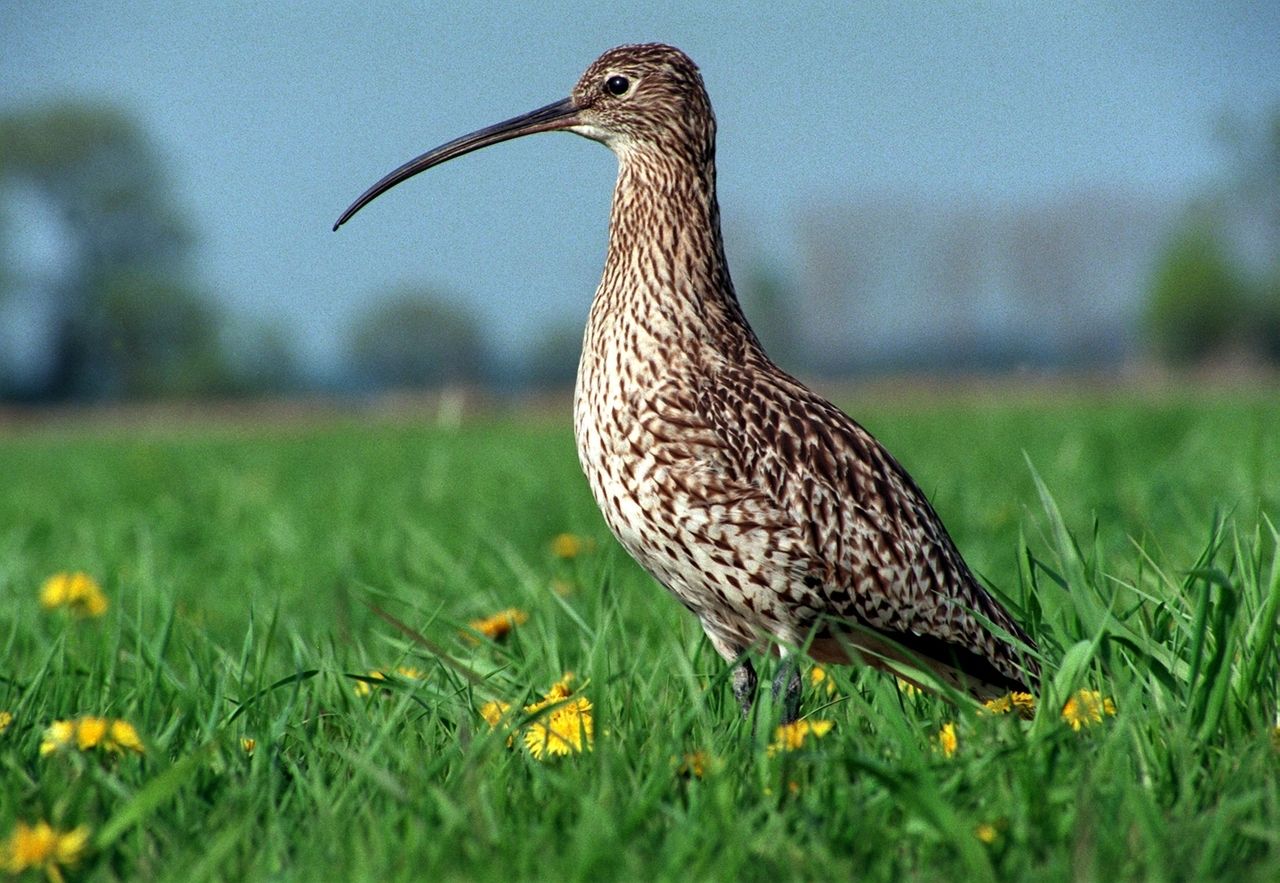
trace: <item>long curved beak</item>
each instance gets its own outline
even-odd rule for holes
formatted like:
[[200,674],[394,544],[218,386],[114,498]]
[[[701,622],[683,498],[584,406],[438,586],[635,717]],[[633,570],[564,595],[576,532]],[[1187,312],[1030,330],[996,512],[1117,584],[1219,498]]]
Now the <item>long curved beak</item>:
[[372,200],[396,185],[434,166],[478,149],[529,134],[568,128],[577,123],[578,108],[570,97],[533,111],[482,129],[448,142],[408,162],[386,175],[357,198],[342,214],[332,228],[335,232],[357,212]]

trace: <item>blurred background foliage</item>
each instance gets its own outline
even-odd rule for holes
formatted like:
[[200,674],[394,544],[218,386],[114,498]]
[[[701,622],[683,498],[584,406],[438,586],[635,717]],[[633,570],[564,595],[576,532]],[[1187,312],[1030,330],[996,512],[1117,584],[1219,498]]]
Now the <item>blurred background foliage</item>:
[[457,385],[474,385],[482,382],[487,365],[485,340],[478,319],[461,304],[424,289],[402,288],[370,303],[352,327],[348,348],[351,368],[360,387],[376,389],[415,389]]
[[1219,138],[1232,154],[1232,175],[1215,190],[1196,200],[1186,211],[1158,255],[1150,287],[1145,319],[1151,345],[1162,358],[1176,365],[1192,365],[1212,361],[1280,364],[1280,109],[1253,129],[1240,120],[1225,121]]
[[[1280,365],[1280,108],[1254,120],[1231,118],[1220,125],[1219,139],[1231,172],[1185,206],[1137,205],[1106,193],[1015,209],[968,205],[939,213],[903,202],[845,203],[818,208],[799,224],[808,262],[800,274],[759,258],[735,262],[743,305],[775,359],[798,374],[841,375],[880,371],[1112,370],[1136,366],[1270,371]],[[191,283],[197,233],[176,195],[172,170],[138,120],[111,104],[64,100],[0,115],[0,308],[15,289],[35,290],[44,305],[36,355],[0,351],[0,398],[16,402],[45,403],[413,390],[457,386],[512,390],[566,388],[572,384],[582,333],[580,320],[553,323],[515,359],[498,355],[469,300],[418,283],[368,295],[347,336],[341,366],[326,374],[304,366],[290,327],[231,314],[218,296]],[[56,273],[32,282],[15,270],[6,241],[35,204],[65,241]]]

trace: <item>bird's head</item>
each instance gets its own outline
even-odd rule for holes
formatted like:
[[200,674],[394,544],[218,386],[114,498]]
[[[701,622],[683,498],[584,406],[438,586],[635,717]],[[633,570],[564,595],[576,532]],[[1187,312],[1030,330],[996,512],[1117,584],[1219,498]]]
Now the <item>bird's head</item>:
[[589,66],[568,98],[450,141],[398,167],[369,188],[338,218],[334,231],[383,192],[429,168],[475,150],[521,136],[548,131],[570,131],[608,145],[623,161],[645,155],[687,159],[694,163],[710,162],[714,151],[715,121],[697,65],[677,48],[661,44],[638,44],[611,48]]
[[577,112],[577,121],[567,129],[606,144],[619,154],[654,151],[670,154],[687,151],[704,154],[714,142],[714,118],[700,73],[690,58],[677,48],[661,44],[643,44],[618,47],[603,54],[585,71],[570,96]]

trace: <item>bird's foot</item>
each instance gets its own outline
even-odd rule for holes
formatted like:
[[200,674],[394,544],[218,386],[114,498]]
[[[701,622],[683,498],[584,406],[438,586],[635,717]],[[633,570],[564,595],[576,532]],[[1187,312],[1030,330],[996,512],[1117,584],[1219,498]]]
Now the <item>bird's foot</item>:
[[754,667],[749,659],[743,659],[739,665],[732,670],[732,685],[734,694],[740,705],[744,719],[750,716],[757,689],[757,677]]
[[780,664],[772,685],[772,694],[775,705],[780,703],[782,708],[781,724],[790,724],[798,719],[800,710],[802,686],[798,668],[793,658],[787,656]]

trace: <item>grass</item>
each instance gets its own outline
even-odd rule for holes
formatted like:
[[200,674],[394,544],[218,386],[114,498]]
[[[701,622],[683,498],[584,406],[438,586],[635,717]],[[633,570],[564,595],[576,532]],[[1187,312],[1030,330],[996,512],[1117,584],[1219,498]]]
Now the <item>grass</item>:
[[[858,669],[834,671],[835,694],[808,689],[805,709],[836,724],[824,738],[771,757],[767,703],[755,728],[737,715],[722,666],[690,618],[611,541],[580,477],[567,424],[486,423],[451,430],[388,424],[228,430],[206,427],[133,434],[92,429],[0,437],[0,705],[14,720],[0,736],[0,838],[21,821],[90,828],[90,848],[68,875],[77,879],[903,879],[1280,879],[1280,756],[1274,743],[1280,663],[1275,632],[1280,579],[1274,518],[1280,507],[1280,398],[1219,396],[1210,400],[993,402],[855,411],[899,455],[933,499],[970,562],[1019,608],[1046,654],[1047,686],[1033,721],[899,692],[891,678]],[[541,762],[488,727],[478,712],[486,701],[533,702],[567,670],[594,705],[595,750]],[[91,714],[129,720],[147,743],[145,755],[65,752],[42,758],[38,747],[50,721]],[[37,605],[42,580],[66,569],[94,574],[111,602],[105,617],[78,621]],[[1112,697],[1118,713],[1075,732],[1057,712],[1080,687]],[[530,614],[506,641],[470,643],[458,634],[469,621],[511,606]],[[589,548],[570,560],[554,557],[549,544],[562,531],[586,538]],[[361,697],[358,678],[411,665],[425,677],[390,676]],[[699,750],[709,759],[702,779],[679,773],[682,757]],[[939,751],[937,733],[951,721],[959,739],[954,756]]]

